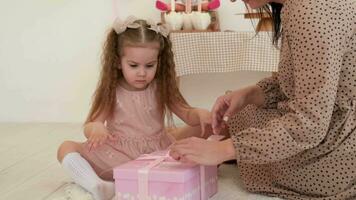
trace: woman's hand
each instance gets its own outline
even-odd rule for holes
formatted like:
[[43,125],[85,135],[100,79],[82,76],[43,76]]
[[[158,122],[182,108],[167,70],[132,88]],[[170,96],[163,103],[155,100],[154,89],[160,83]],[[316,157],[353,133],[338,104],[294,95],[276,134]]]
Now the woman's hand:
[[117,138],[111,134],[109,132],[102,122],[91,122],[86,125],[84,130],[87,137],[87,143],[89,150],[89,151],[94,150],[103,144],[108,140],[113,141],[117,141]]
[[236,155],[234,147],[231,138],[223,141],[209,141],[201,138],[191,137],[192,138],[183,139],[173,144],[170,149],[170,156],[175,159],[184,162],[192,163],[190,162],[206,165],[216,165],[221,163],[227,160],[235,159]]
[[225,128],[226,126],[226,122],[234,115],[245,107],[246,103],[246,93],[240,90],[237,90],[230,93],[218,97],[212,109],[212,126],[214,134],[220,134],[221,130]]
[[234,115],[238,112],[242,110],[246,105],[250,104],[254,104],[258,105],[262,104],[264,100],[263,98],[263,94],[261,90],[258,86],[247,87],[242,89],[233,91],[222,96],[218,97],[212,109],[212,126],[214,134],[219,134],[226,126],[226,122]]

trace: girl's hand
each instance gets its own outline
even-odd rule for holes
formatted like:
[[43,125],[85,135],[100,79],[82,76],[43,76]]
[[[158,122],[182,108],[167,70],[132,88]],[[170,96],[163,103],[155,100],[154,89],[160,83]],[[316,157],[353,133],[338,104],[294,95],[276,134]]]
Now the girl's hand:
[[231,138],[223,141],[208,141],[202,138],[190,137],[192,138],[183,139],[178,141],[171,146],[170,151],[170,156],[175,159],[183,162],[192,163],[196,163],[206,165],[216,165],[221,163],[227,160],[235,159],[236,155],[234,147]]
[[89,147],[89,151],[94,150],[102,145],[108,140],[113,141],[117,141],[117,138],[109,133],[97,132],[96,132],[92,134],[90,138],[88,138],[87,142]]
[[103,123],[97,122],[98,123],[94,122],[90,124],[88,124],[90,130],[87,132],[90,132],[86,135],[88,135],[87,143],[89,150],[89,151],[94,150],[105,143],[105,142],[109,140],[114,142],[117,141],[117,137],[116,137],[109,133],[109,132]]

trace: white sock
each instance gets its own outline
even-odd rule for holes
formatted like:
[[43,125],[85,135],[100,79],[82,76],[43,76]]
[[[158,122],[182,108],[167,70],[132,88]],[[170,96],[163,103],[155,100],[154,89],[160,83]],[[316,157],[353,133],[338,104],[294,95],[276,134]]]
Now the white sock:
[[64,157],[62,161],[62,165],[69,175],[74,179],[75,183],[81,186],[85,189],[92,194],[95,200],[106,200],[111,199],[114,195],[115,191],[113,182],[105,181],[100,178],[95,172],[94,170],[88,162],[88,161],[83,158],[79,153],[75,152],[71,152]]

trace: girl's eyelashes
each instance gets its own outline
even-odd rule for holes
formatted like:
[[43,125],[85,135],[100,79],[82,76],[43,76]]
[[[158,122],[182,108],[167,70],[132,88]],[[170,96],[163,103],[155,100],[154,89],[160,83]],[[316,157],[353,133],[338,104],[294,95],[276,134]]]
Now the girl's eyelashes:
[[[151,68],[155,66],[157,64],[155,63],[149,63],[151,64],[146,64],[145,67],[147,68]],[[133,68],[135,68],[139,66],[139,64],[133,63],[129,63],[129,66]]]
[[[134,68],[138,67],[138,65],[132,64],[131,63],[130,67]],[[155,66],[156,65],[146,65],[146,68],[151,68]]]
[[147,63],[146,66],[147,68],[151,68],[156,66],[157,64],[157,62],[155,61],[153,62]]

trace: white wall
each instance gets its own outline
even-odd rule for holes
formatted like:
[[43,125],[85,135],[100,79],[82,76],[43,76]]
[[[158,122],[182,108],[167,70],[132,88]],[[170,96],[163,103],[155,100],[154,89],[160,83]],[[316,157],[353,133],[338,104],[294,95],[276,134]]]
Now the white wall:
[[[154,7],[154,0],[119,0],[93,1],[77,0],[45,1],[35,0],[15,1],[1,1],[0,10],[0,122],[79,122],[83,121],[89,109],[90,99],[96,85],[100,66],[101,47],[107,30],[111,24],[115,15],[122,17],[133,14],[139,17],[159,19],[159,13]],[[216,96],[232,85],[237,87],[252,83],[269,73],[239,72],[238,73],[201,75],[182,77],[182,86],[183,92],[192,105],[201,106],[209,108]],[[219,11],[222,29],[252,31],[251,22],[233,14],[242,12],[243,6],[242,2],[232,3],[227,0],[222,0],[222,6]],[[201,86],[202,79],[213,85],[210,87]],[[207,91],[202,95],[195,95],[197,91]],[[213,77],[216,81],[210,82]]]

